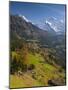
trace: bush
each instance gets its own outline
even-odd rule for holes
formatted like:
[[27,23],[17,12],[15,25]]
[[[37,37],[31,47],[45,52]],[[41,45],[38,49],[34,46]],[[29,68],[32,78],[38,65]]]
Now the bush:
[[28,68],[28,70],[33,70],[35,67],[35,65],[31,64],[30,65]]
[[36,76],[34,75],[32,75],[32,78],[36,80]]
[[10,73],[13,74],[18,71],[18,64],[15,56],[13,61],[12,59],[10,62]]
[[22,72],[27,71],[27,65],[24,65],[22,61],[23,60],[17,60],[15,56],[14,59],[10,61],[10,73],[13,74],[16,72],[18,72],[20,69]]
[[22,72],[26,72],[27,70],[27,65],[26,64],[21,67],[22,68]]

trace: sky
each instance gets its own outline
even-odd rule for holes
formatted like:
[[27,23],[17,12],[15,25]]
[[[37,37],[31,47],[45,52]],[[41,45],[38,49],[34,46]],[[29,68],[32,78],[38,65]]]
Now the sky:
[[20,14],[18,15],[23,15],[27,18],[29,18],[27,19],[36,24],[40,22],[42,22],[42,20],[46,20],[44,19],[51,17],[57,18],[57,20],[61,19],[59,20],[64,20],[65,18],[65,5],[63,4],[49,4],[43,3],[45,4],[41,3],[33,3],[21,2],[17,2],[11,1],[10,4],[9,8],[10,7],[9,9],[10,11],[9,10],[10,14],[16,15]]

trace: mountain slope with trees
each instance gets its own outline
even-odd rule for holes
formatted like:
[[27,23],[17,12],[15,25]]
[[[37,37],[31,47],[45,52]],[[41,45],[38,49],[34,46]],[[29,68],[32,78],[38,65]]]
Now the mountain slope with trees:
[[[65,65],[66,61],[65,56],[66,51],[65,50],[65,35],[58,35],[51,33],[48,32],[41,29],[35,25],[30,22],[26,22],[23,18],[17,15],[10,15],[10,86],[11,88],[24,87],[41,86],[53,86],[64,85],[66,84],[65,77],[65,71],[66,67]],[[18,80],[15,83],[14,80]],[[31,81],[31,82],[28,81],[32,80]],[[20,84],[20,85],[17,84],[21,83]],[[24,82],[24,86],[23,84]],[[14,78],[15,76],[15,79]]]

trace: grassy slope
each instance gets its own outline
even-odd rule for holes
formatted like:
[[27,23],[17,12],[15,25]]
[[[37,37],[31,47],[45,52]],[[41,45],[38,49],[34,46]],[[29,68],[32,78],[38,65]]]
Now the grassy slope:
[[[35,78],[36,79],[32,78],[32,74],[33,73],[29,72],[24,73],[22,77],[19,77],[15,75],[11,75],[10,78],[10,86],[11,88],[24,87],[40,86],[48,86],[48,80],[54,78],[64,78],[65,74],[64,76],[64,73],[59,73],[57,68],[52,65],[51,65],[46,62],[44,64],[43,60],[44,61],[43,57],[39,54],[32,55],[34,54],[30,53],[28,55],[28,62],[29,60],[28,64],[34,64],[35,65],[35,69],[33,70],[36,74],[35,73]],[[15,54],[16,55],[13,51],[13,56]],[[39,62],[42,61],[42,63]]]

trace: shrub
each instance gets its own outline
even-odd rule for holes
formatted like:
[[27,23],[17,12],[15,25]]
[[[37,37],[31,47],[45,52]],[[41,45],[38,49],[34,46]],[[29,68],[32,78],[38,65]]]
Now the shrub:
[[10,73],[13,74],[16,72],[18,72],[20,69],[22,72],[27,71],[27,65],[23,64],[22,60],[20,60],[22,59],[18,60],[16,58],[15,56],[14,59],[10,61]]
[[32,75],[32,78],[36,80],[36,76],[34,75]]
[[27,70],[27,65],[25,64],[26,65],[22,64],[24,65],[20,68],[22,68],[22,72],[26,72]]
[[10,73],[13,74],[18,71],[18,64],[15,56],[13,61],[12,59],[10,62]]
[[35,65],[31,64],[30,65],[28,68],[28,70],[33,70],[35,67]]

